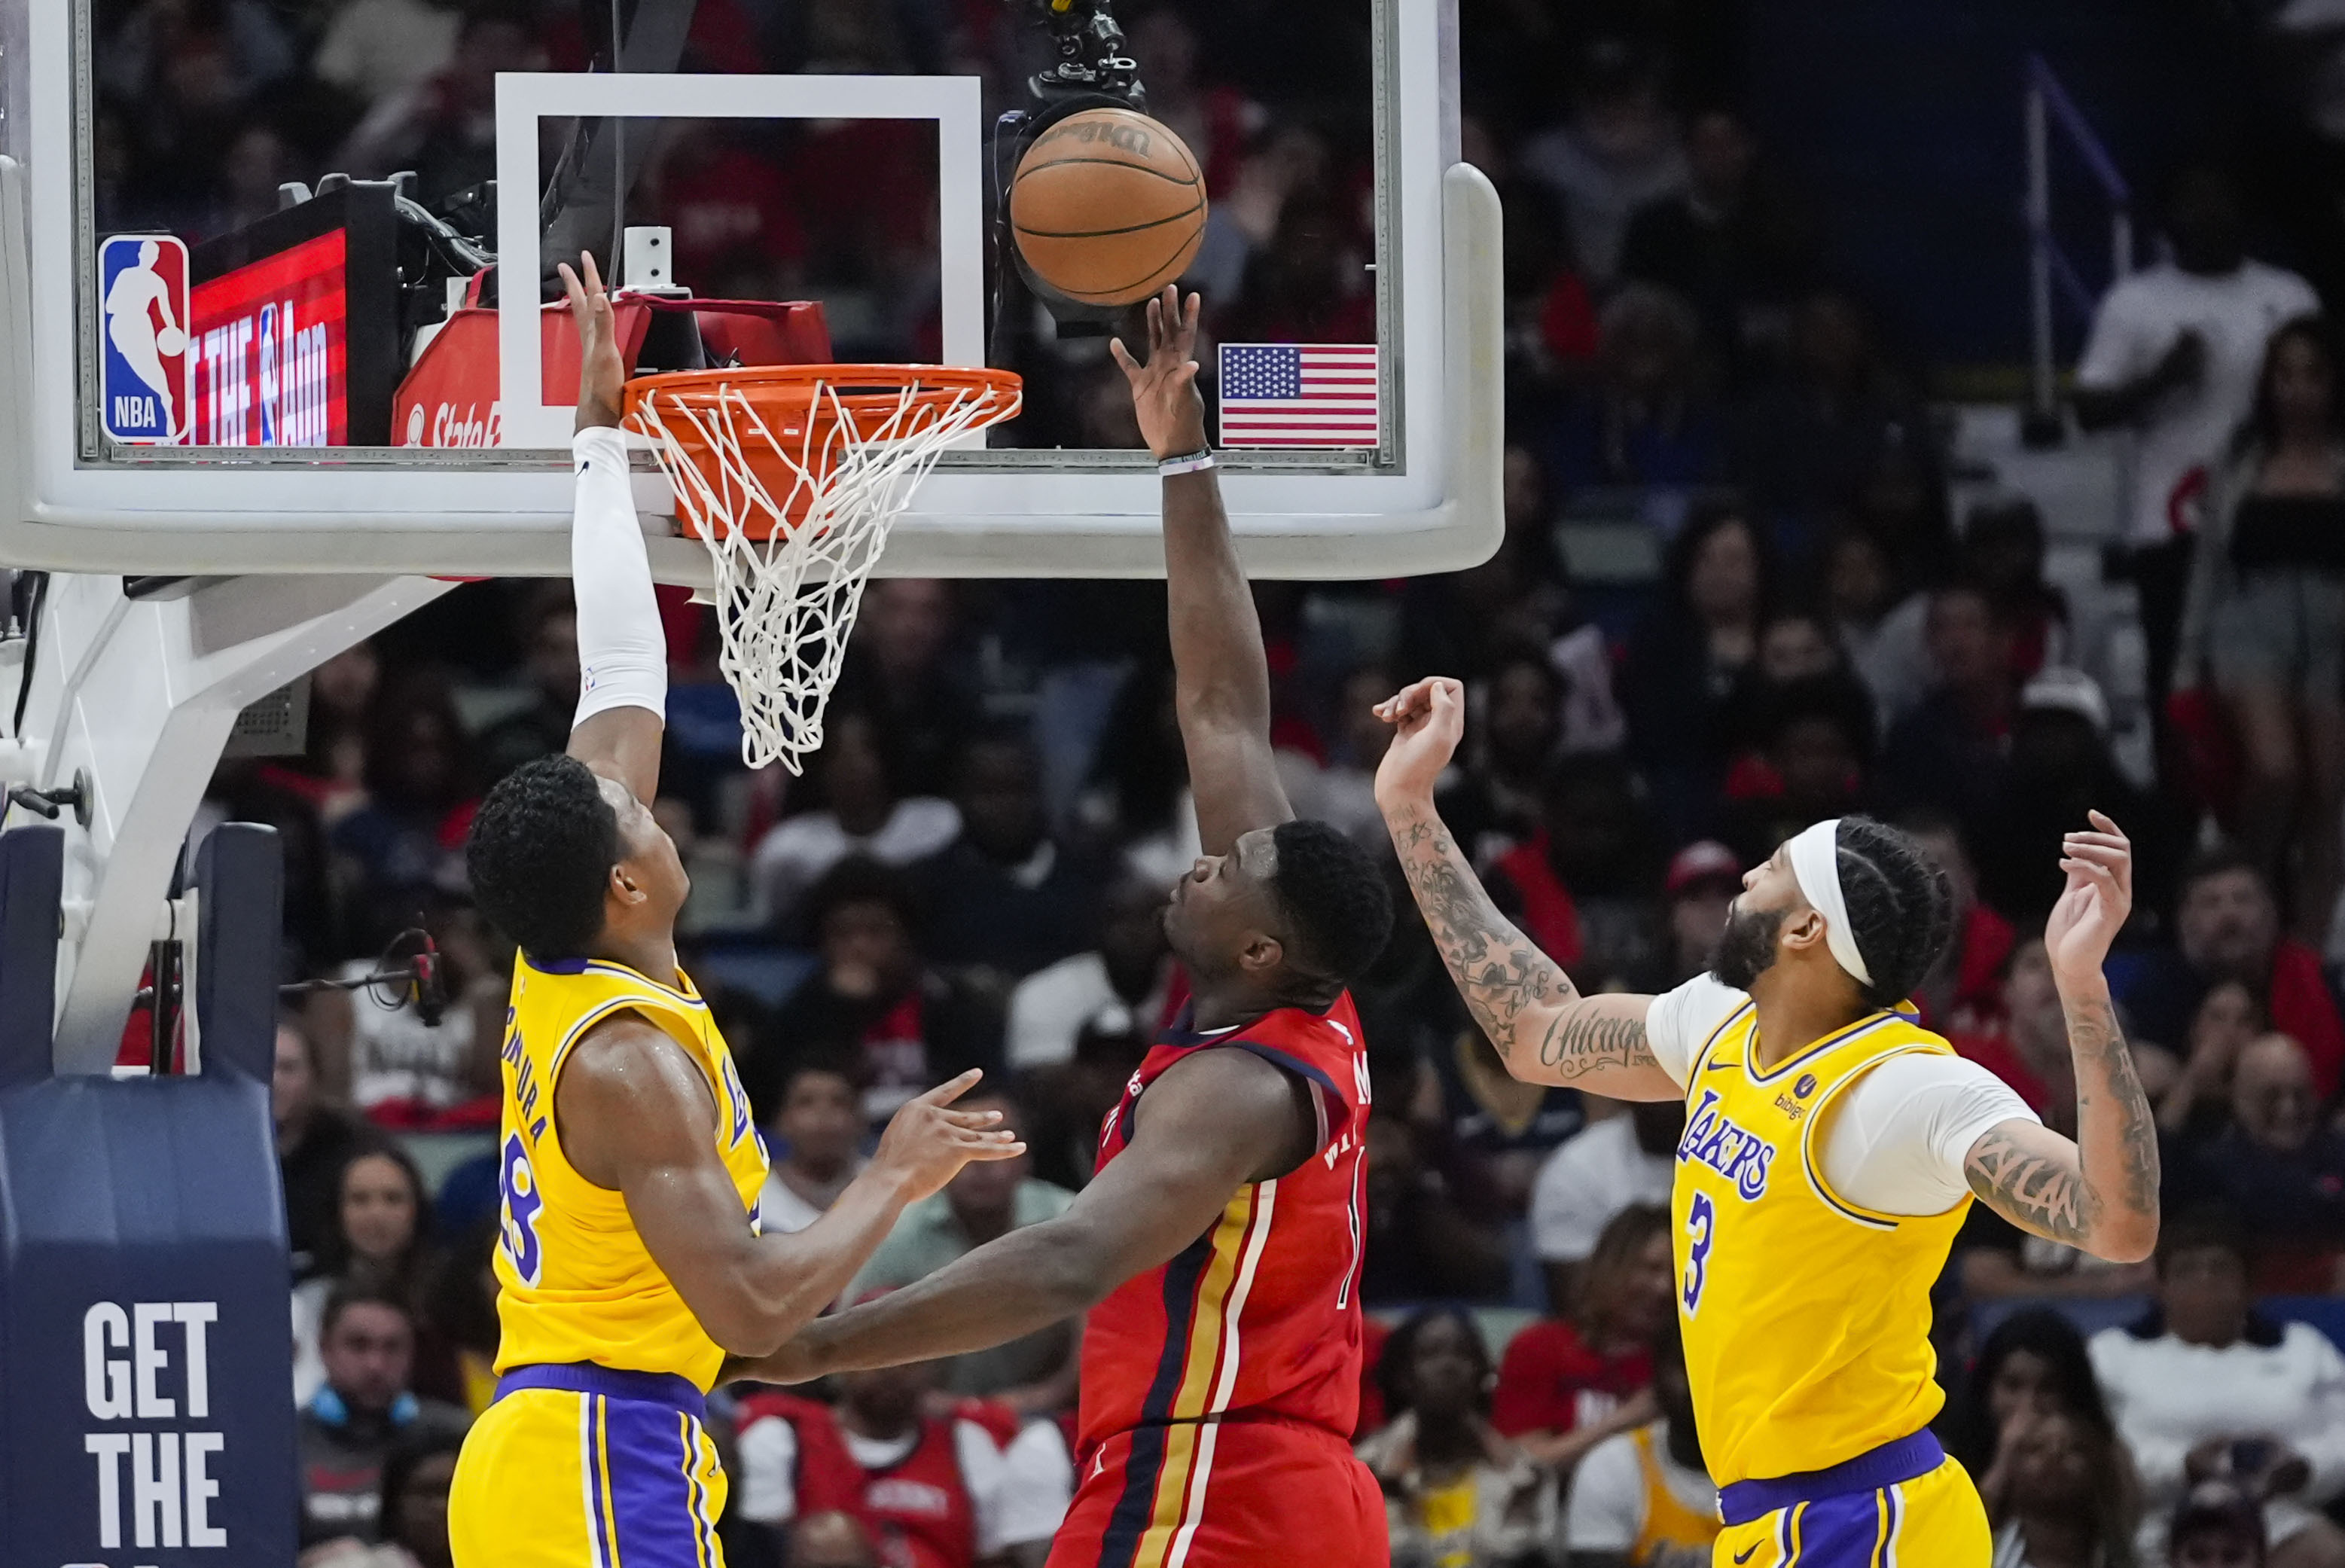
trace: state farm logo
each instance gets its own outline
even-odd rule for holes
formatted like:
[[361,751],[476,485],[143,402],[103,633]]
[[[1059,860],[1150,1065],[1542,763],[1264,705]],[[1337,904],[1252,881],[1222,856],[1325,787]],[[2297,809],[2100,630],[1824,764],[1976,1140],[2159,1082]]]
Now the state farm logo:
[[411,447],[486,448],[501,444],[501,402],[492,402],[484,409],[481,403],[437,403],[428,414],[425,404],[418,402],[409,410],[403,444]]

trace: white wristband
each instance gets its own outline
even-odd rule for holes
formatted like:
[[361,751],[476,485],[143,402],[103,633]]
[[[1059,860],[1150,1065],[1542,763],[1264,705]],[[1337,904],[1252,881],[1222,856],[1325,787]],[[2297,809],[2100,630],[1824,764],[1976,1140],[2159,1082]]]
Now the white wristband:
[[1162,460],[1157,466],[1160,476],[1166,477],[1211,469],[1215,466],[1214,453],[1210,447],[1193,453]]

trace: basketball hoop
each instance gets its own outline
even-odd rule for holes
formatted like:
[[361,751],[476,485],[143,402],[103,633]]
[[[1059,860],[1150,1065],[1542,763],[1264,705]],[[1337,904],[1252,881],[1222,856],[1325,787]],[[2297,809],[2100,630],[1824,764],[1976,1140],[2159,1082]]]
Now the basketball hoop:
[[721,637],[720,667],[740,699],[744,759],[753,769],[777,759],[794,773],[823,740],[823,706],[837,680],[863,588],[915,487],[954,440],[1012,417],[1021,405],[1020,377],[1010,372],[919,365],[816,364],[746,367],[644,376],[626,383],[625,426],[647,437],[676,492],[680,521],[709,549]]

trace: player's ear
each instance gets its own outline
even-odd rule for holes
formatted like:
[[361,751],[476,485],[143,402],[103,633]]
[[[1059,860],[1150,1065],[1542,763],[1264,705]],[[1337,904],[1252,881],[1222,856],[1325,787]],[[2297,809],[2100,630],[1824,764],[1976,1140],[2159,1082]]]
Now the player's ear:
[[1283,943],[1270,933],[1258,932],[1252,934],[1239,954],[1239,966],[1250,974],[1262,975],[1278,968],[1284,959]]
[[614,863],[606,886],[606,897],[623,907],[630,907],[644,902],[648,897],[647,891],[634,877],[624,860]]
[[1822,946],[1824,940],[1825,922],[1822,914],[1812,907],[1803,907],[1795,914],[1786,919],[1780,931],[1779,940],[1783,946],[1796,951]]

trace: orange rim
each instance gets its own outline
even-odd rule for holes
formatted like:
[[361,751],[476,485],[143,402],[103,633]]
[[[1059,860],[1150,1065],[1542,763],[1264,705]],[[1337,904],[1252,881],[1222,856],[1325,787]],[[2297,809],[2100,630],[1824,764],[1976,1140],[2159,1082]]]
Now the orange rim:
[[993,369],[912,364],[825,363],[736,367],[651,374],[628,381],[624,387],[626,416],[633,417],[645,400],[665,396],[684,404],[707,406],[725,397],[738,398],[757,408],[787,412],[815,408],[818,394],[822,407],[840,406],[852,412],[885,412],[901,406],[909,387],[913,407],[947,408],[976,393],[1002,402],[1006,411],[1019,400],[1023,381],[1016,372]]

